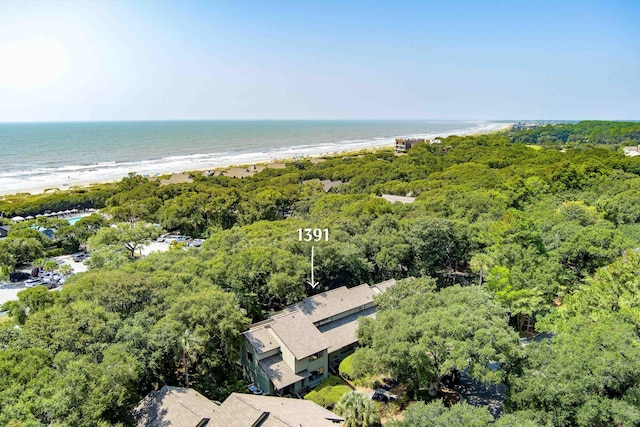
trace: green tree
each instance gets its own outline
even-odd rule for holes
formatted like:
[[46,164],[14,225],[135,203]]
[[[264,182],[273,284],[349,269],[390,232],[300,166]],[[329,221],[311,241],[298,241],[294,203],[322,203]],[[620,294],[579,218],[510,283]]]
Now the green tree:
[[5,238],[0,241],[0,253],[6,253],[5,263],[12,260],[16,264],[24,264],[36,259],[44,256],[44,251],[45,247],[42,241],[42,239],[34,237],[14,237],[10,236]]
[[72,273],[74,271],[71,265],[64,263],[66,264],[61,264],[58,268],[58,272],[63,275],[68,275]]
[[616,315],[600,316],[597,323],[579,315],[567,321],[565,331],[561,331],[550,340],[537,344],[530,344],[526,349],[527,356],[519,373],[511,375],[508,402],[511,409],[536,411],[543,421],[558,426],[637,426],[640,420],[640,351],[635,327],[623,321]]
[[411,273],[417,275],[427,275],[436,276],[443,270],[458,271],[461,266],[466,264],[468,260],[469,241],[464,226],[445,219],[437,218],[421,218],[417,220],[402,222],[401,226],[414,255],[413,267]]
[[79,220],[73,225],[73,231],[75,235],[79,242],[86,243],[89,238],[97,233],[100,229],[109,225],[109,224],[105,217],[100,214],[95,213],[88,216],[83,217]]
[[93,236],[88,240],[88,246],[91,251],[99,249],[108,246],[120,246],[126,250],[131,258],[135,258],[135,252],[155,238],[160,235],[160,230],[152,225],[141,222],[137,222],[135,225],[127,223],[118,223],[111,227],[103,227]]
[[[482,288],[453,286],[436,291],[434,281],[430,279],[414,279],[400,282],[375,299],[378,309],[370,346],[357,349],[353,360],[357,376],[366,373],[386,373],[408,384],[410,389],[429,388],[433,393],[439,389],[438,378],[453,369],[466,370],[474,377],[482,381],[499,382],[520,356],[520,348],[517,334],[507,325],[507,312]],[[499,362],[504,371],[491,371],[488,366],[491,361]]]
[[[234,361],[238,359],[241,335],[248,325],[248,320],[240,308],[234,295],[223,291],[217,287],[209,287],[177,298],[171,304],[166,317],[161,321],[169,328],[177,332],[171,332],[171,336],[175,336],[178,343],[185,330],[193,331],[193,335],[203,344],[202,351],[195,367],[196,373],[193,380],[197,380],[196,388],[213,396],[218,396],[221,392],[218,388],[236,372],[236,366]],[[197,345],[193,344],[192,349],[200,349]]]
[[472,271],[478,275],[479,279],[479,285],[481,286],[483,283],[485,278],[489,272],[495,261],[487,254],[480,253],[473,256],[472,257],[469,262],[469,265]]
[[339,401],[335,406],[334,411],[345,418],[344,427],[370,427],[380,425],[380,419],[376,407],[366,394],[358,391],[352,391],[343,395]]
[[0,243],[0,279],[5,280],[14,269],[16,262],[14,256],[10,253],[2,250],[2,246]]
[[448,427],[452,426],[469,427],[489,427],[494,425],[494,418],[485,407],[475,407],[464,402],[454,405],[450,408],[445,407],[442,402],[439,400],[426,404],[423,402],[418,402],[413,404],[408,407],[404,415],[404,420],[391,424],[394,427],[421,427],[425,426],[436,427]]
[[627,251],[624,255],[611,264],[597,270],[593,277],[587,278],[585,285],[564,299],[563,304],[552,311],[541,323],[541,327],[555,332],[566,330],[566,322],[578,316],[586,316],[596,322],[602,317],[606,317],[614,313],[627,322],[635,325],[640,329],[640,253],[636,251]]
[[181,353],[181,359],[180,359],[184,372],[185,388],[190,388],[189,375],[189,370],[192,364],[196,363],[203,349],[203,345],[202,340],[191,331],[190,330],[186,330],[181,337],[180,343]]
[[77,237],[75,232],[75,228],[70,225],[65,221],[65,224],[55,229],[54,237],[55,235],[54,244],[61,246],[65,253],[73,253],[78,251],[80,246],[80,242]]

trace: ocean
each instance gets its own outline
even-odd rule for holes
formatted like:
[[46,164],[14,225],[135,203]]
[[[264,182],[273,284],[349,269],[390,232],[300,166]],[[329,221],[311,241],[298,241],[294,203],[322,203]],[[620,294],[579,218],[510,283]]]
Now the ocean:
[[454,134],[459,135],[495,130],[505,126],[506,122],[486,121],[423,121],[195,121],[0,123],[0,194],[6,194],[72,186],[119,179],[131,172],[151,176],[165,173],[205,169],[231,165],[248,164],[382,146],[392,144],[396,137],[434,137]]

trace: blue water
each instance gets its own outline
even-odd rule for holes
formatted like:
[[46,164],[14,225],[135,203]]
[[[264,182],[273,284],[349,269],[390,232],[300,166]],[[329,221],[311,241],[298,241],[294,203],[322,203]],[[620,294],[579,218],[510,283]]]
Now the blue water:
[[411,136],[433,136],[453,134],[464,134],[495,129],[503,124],[495,122],[429,121],[166,121],[162,122],[88,122],[66,123],[0,123],[0,169],[0,194],[52,187],[60,188],[88,182],[97,182],[122,178],[132,171],[145,175],[212,168],[222,166],[329,153],[391,144],[396,137]]
[[68,223],[72,226],[81,219],[83,218],[81,217],[73,217],[71,218],[67,218]]

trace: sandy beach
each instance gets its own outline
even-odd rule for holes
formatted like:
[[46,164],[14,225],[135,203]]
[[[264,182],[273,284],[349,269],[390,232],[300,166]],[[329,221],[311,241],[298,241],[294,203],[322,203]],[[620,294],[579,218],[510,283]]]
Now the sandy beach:
[[[215,176],[223,175],[231,177],[242,178],[250,176],[267,168],[284,168],[286,163],[304,158],[314,163],[321,162],[323,157],[339,154],[355,153],[370,150],[393,147],[389,141],[382,141],[359,149],[347,148],[343,150],[335,149],[334,151],[307,155],[303,157],[287,158],[275,158],[271,155],[257,155],[251,158],[251,162],[245,163],[214,164],[176,171],[177,170],[167,170],[155,175],[160,179],[162,185],[190,182],[189,172],[209,173]],[[37,194],[53,191],[65,191],[76,188],[86,188],[94,185],[112,183],[120,181],[126,174],[115,177],[111,177],[97,180],[76,180],[72,182],[50,182],[46,185],[36,186],[26,186],[18,191],[9,191],[0,189],[0,196],[5,196],[24,193]],[[469,133],[459,132],[435,134],[431,137],[444,137],[454,135],[466,136],[500,132],[508,129],[514,124],[510,123],[497,124],[493,130]]]

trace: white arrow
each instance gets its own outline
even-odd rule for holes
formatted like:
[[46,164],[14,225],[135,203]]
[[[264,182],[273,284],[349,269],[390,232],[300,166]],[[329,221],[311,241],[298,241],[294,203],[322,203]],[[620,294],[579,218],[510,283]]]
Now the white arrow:
[[311,281],[307,281],[308,284],[313,288],[315,288],[318,284],[319,286],[319,282],[315,282],[314,275],[314,246],[312,246],[311,257]]

